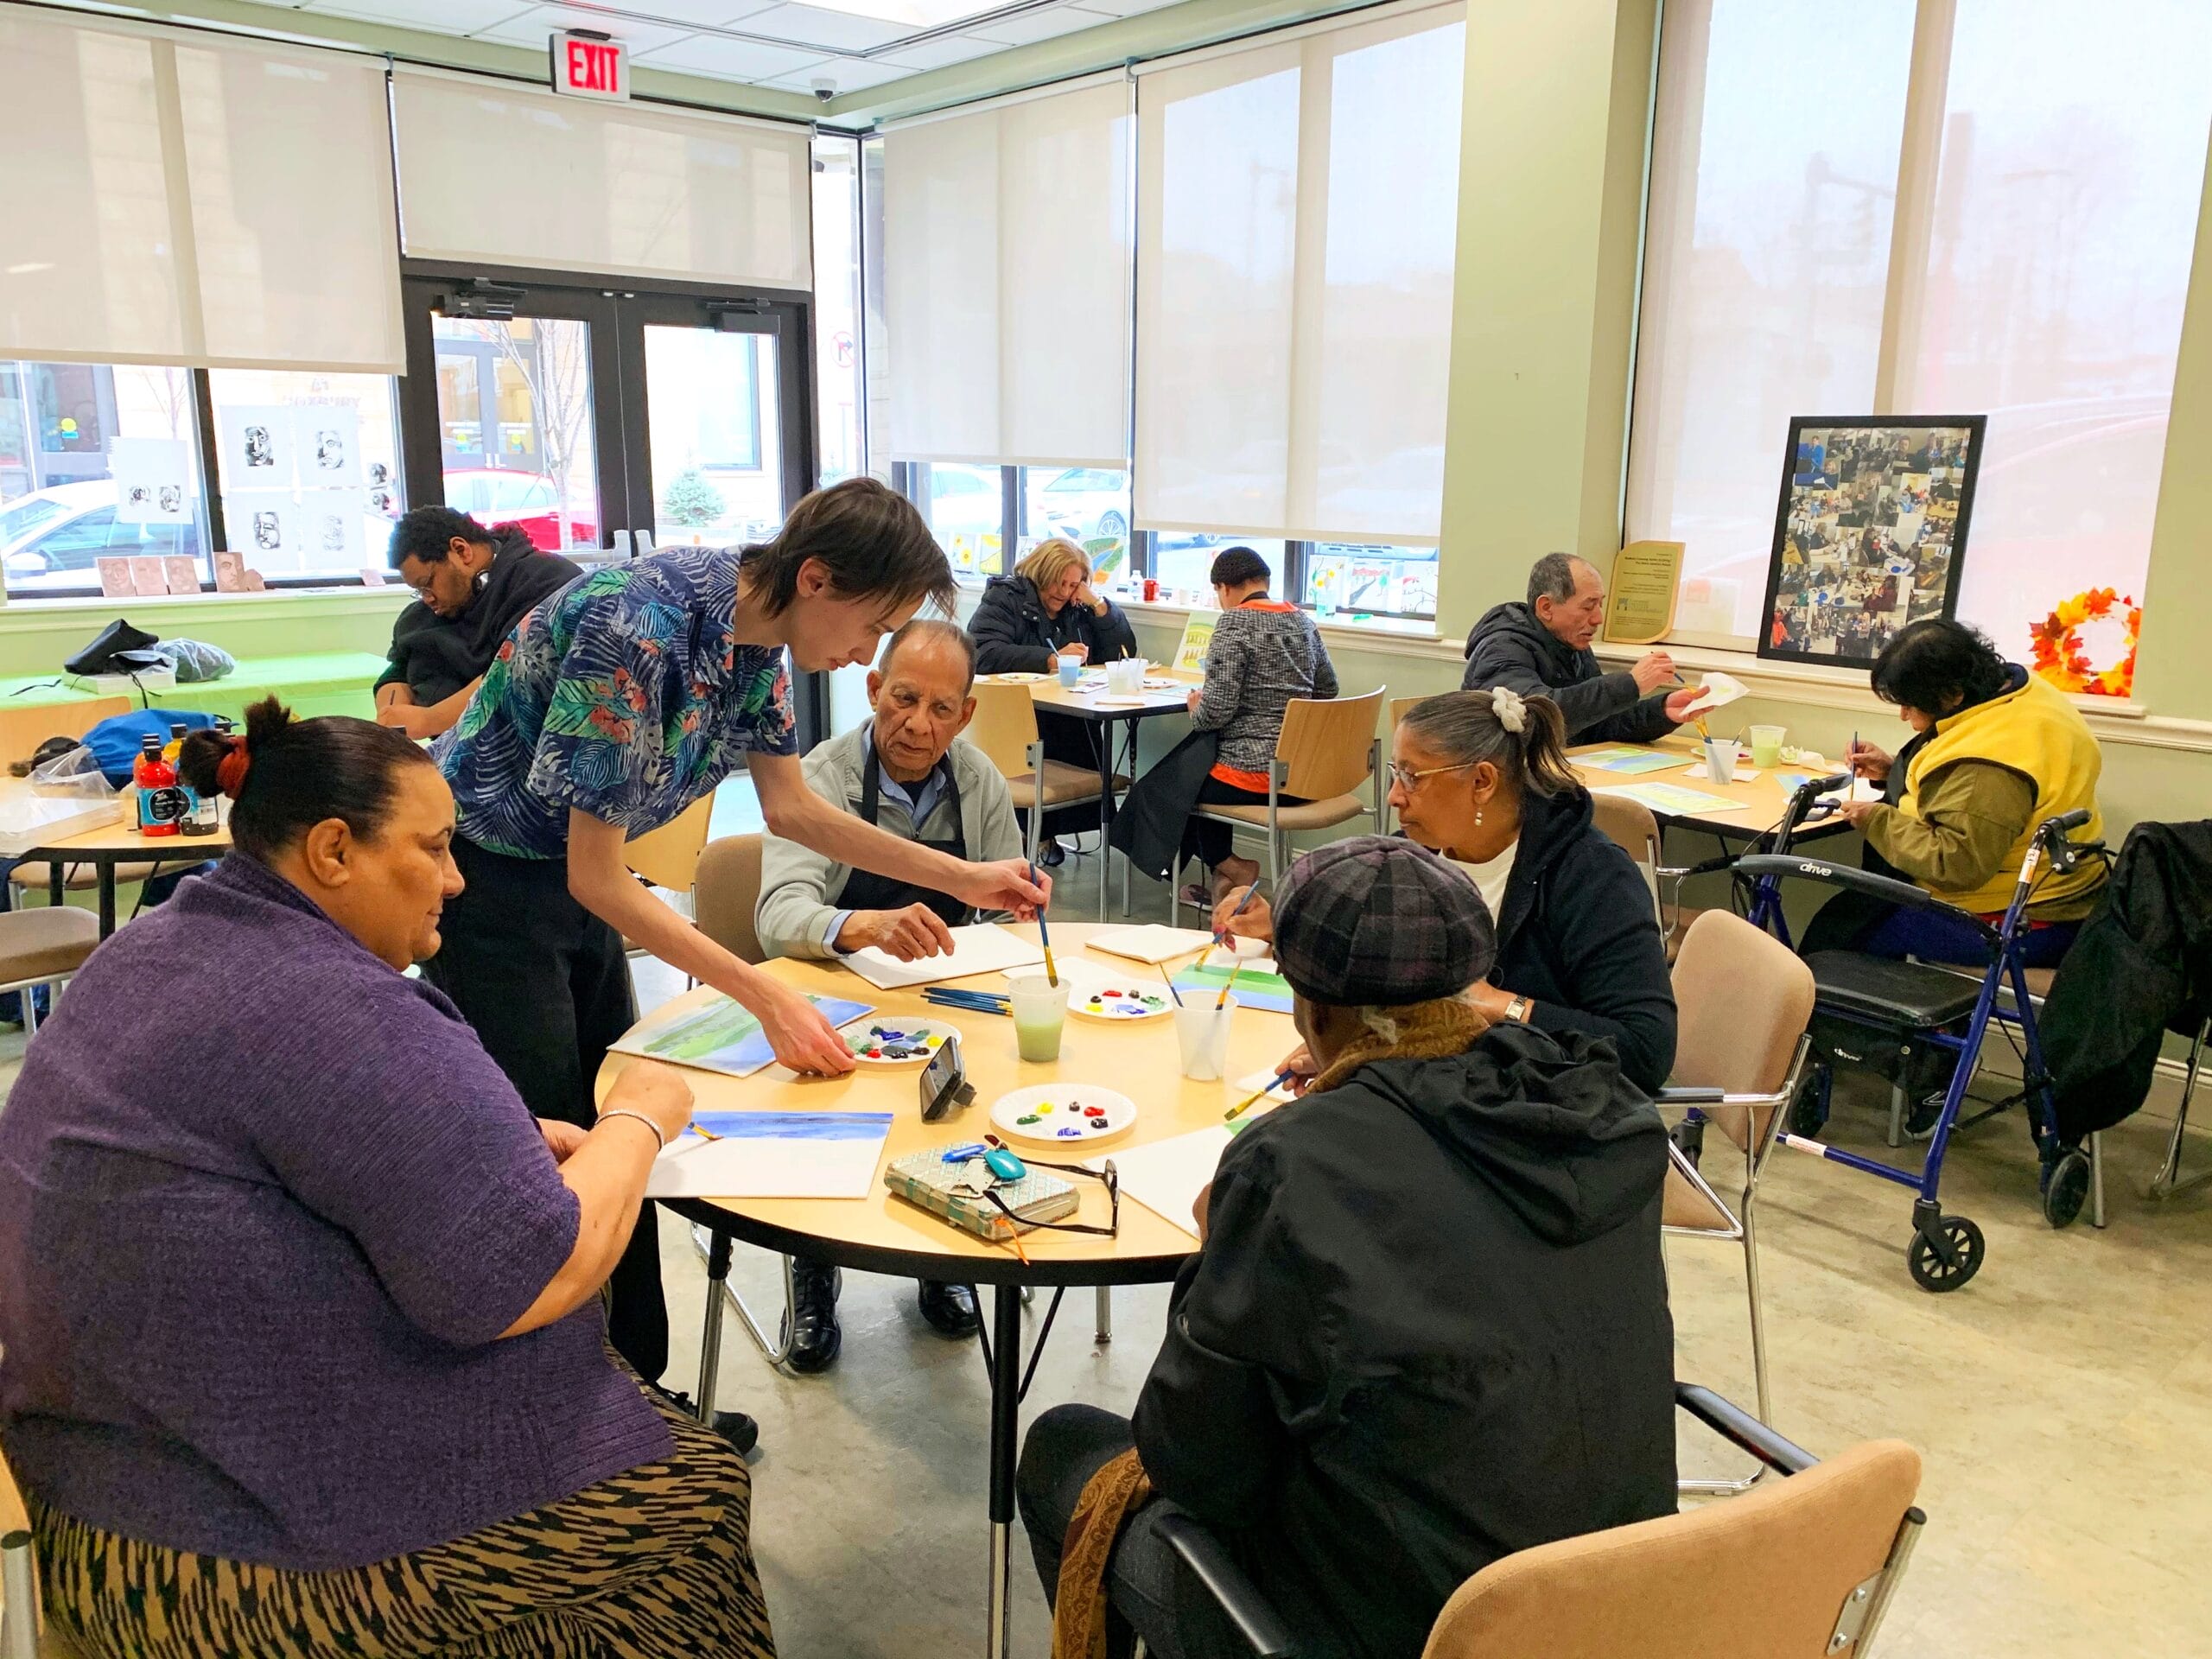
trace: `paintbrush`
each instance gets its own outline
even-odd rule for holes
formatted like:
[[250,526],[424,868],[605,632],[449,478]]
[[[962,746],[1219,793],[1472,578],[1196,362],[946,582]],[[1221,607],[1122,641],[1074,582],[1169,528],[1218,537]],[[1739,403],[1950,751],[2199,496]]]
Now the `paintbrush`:
[[1215,933],[1216,946],[1224,945],[1230,936],[1230,923],[1241,914],[1256,894],[1257,887],[1256,880],[1247,887],[1244,895]]
[[1287,1070],[1278,1071],[1265,1086],[1224,1114],[1224,1122],[1233,1122],[1251,1107],[1269,1095],[1274,1090],[1291,1081],[1294,1074]]
[[[1058,986],[1056,967],[1050,944],[1049,934],[1045,909],[1039,906],[1037,917],[1044,957],[1050,986],[1057,989]],[[1033,887],[1037,883],[1033,862],[1027,864],[1028,878]]]
[[1173,976],[1166,962],[1163,961],[1157,965],[1178,1007],[1184,1006],[1179,989],[1175,986]]
[[1239,957],[1234,960],[1228,976],[1217,998],[1215,1011],[1219,1012],[1224,1010],[1231,988],[1243,964],[1243,958]]

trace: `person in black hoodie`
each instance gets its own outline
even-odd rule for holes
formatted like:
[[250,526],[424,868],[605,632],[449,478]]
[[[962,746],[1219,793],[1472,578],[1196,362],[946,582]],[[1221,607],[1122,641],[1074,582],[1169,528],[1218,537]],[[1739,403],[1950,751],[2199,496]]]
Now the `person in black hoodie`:
[[1546,696],[1560,705],[1569,743],[1649,741],[1673,730],[1698,692],[1692,687],[1662,690],[1676,672],[1667,652],[1649,652],[1630,670],[1602,673],[1590,647],[1603,621],[1605,591],[1602,575],[1586,560],[1555,552],[1539,559],[1530,570],[1526,601],[1499,604],[1483,616],[1467,638],[1462,690],[1483,692],[1503,684],[1525,697]]
[[[1298,861],[1281,889],[1275,956],[1294,993],[1294,1020],[1321,1069],[1303,1099],[1265,1115],[1230,1142],[1196,1210],[1202,1249],[1178,1274],[1160,1350],[1130,1421],[1081,1404],[1046,1411],[1029,1431],[1016,1483],[1022,1514],[1049,1598],[1103,1597],[1162,1659],[1205,1659],[1244,1652],[1211,1605],[1186,1591],[1158,1527],[1178,1508],[1212,1527],[1317,1659],[1416,1659],[1443,1604],[1465,1579],[1513,1550],[1674,1512],[1673,1334],[1660,1244],[1666,1133],[1653,1103],[1622,1077],[1609,1044],[1580,1033],[1493,1024],[1457,994],[1491,969],[1493,931],[1477,891],[1439,860],[1402,840],[1370,836],[1330,845]],[[1103,1568],[1094,1548],[1061,1554],[1080,1504],[1077,1542],[1117,1493],[1126,1529]]]
[[[991,578],[967,626],[976,646],[976,672],[984,675],[1014,672],[1053,673],[1059,655],[1071,654],[1094,664],[1138,655],[1134,629],[1125,613],[1092,588],[1090,562],[1082,550],[1064,537],[1043,541],[1018,563],[1013,575]],[[1039,709],[1039,734],[1047,758],[1096,772],[1100,766],[1098,724]],[[1058,810],[1052,815],[1057,830],[1073,834],[1097,828],[1100,817],[1096,804]],[[1058,865],[1065,856],[1056,842],[1050,842],[1042,858],[1046,865]]]
[[489,530],[467,515],[441,505],[410,511],[394,526],[389,562],[418,597],[396,620],[387,667],[374,685],[378,721],[419,740],[440,735],[457,723],[474,690],[505,638],[522,617],[583,573],[569,560],[538,550],[522,531],[512,525]]
[[[1560,712],[1552,702],[1502,688],[1425,698],[1402,716],[1394,737],[1389,800],[1406,836],[1442,855],[1478,887],[1497,920],[1497,956],[1492,970],[1467,991],[1470,1001],[1492,1020],[1529,1024],[1555,1033],[1574,1030],[1610,1040],[1626,1077],[1647,1091],[1663,1086],[1672,1067],[1677,1013],[1650,890],[1633,860],[1594,823],[1591,799],[1565,760]],[[1273,937],[1274,918],[1262,898],[1236,913],[1245,890],[1239,887],[1217,907],[1216,927],[1263,938]]]

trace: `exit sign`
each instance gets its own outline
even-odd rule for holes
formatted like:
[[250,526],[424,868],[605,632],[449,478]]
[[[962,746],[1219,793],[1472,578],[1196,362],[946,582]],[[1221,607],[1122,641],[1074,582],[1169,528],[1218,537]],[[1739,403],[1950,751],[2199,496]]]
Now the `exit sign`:
[[552,87],[558,93],[608,100],[622,100],[629,98],[630,84],[626,47],[603,35],[588,31],[566,31],[553,34],[550,41]]

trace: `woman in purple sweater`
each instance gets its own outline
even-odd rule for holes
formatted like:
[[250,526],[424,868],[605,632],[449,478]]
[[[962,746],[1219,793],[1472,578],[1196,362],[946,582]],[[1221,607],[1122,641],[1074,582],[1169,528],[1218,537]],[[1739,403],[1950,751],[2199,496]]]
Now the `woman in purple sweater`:
[[452,795],[430,760],[397,732],[343,717],[296,721],[272,699],[250,709],[244,739],[194,733],[182,753],[187,779],[232,798],[235,853],[96,951],[32,1046],[0,1121],[0,1440],[35,1518],[48,1618],[87,1656],[746,1656],[773,1654],[750,1544],[747,1467],[726,1440],[652,1398],[605,1346],[599,1291],[631,1234],[654,1154],[689,1121],[690,1090],[667,1067],[632,1064],[589,1129],[534,1119],[444,995],[403,971],[438,950],[441,909],[458,891]]

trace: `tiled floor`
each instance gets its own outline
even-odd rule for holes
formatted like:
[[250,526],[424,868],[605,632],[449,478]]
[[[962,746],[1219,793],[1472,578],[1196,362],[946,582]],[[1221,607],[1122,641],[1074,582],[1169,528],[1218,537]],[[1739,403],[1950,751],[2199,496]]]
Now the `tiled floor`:
[[[1982,1125],[1955,1147],[1946,1176],[1947,1204],[1981,1223],[1990,1255],[1978,1281],[1955,1295],[1929,1296],[1906,1277],[1909,1195],[1815,1159],[1778,1151],[1762,1205],[1777,1426],[1817,1452],[1892,1434],[1922,1448],[1929,1524],[1878,1649],[1890,1659],[2048,1655],[2153,1659],[2212,1651],[2212,1189],[2154,1207],[2136,1195],[2162,1152],[2165,1122],[2145,1114],[2107,1138],[2110,1228],[2050,1231],[2035,1205],[2034,1164],[2016,1117]],[[753,1524],[780,1650],[791,1659],[899,1659],[980,1652],[983,1629],[986,1386],[976,1348],[938,1338],[918,1319],[910,1285],[849,1274],[843,1358],[829,1376],[800,1380],[769,1372],[734,1319],[727,1325],[720,1398],[762,1421]],[[1070,1293],[1024,1414],[1069,1399],[1127,1409],[1142,1382],[1163,1320],[1164,1288],[1116,1292],[1114,1341],[1094,1344],[1090,1294]],[[1681,1374],[1748,1402],[1751,1393],[1737,1251],[1681,1243],[1670,1253]],[[704,1281],[687,1236],[671,1224],[662,1230],[677,1346],[670,1382],[694,1385]],[[1041,1657],[1049,1644],[1045,1608],[1026,1564],[1017,1573],[1016,1653]],[[780,1293],[772,1258],[741,1249],[734,1279],[761,1309]],[[1079,858],[1061,871],[1060,899],[1082,916],[1095,901],[1096,859]],[[1840,1111],[1835,1138],[1873,1151],[1880,1121],[1872,1103]],[[0,1035],[0,1083],[11,1081],[22,1039]],[[1726,1464],[1724,1450],[1685,1443],[1685,1466]],[[650,963],[639,976],[648,1001],[677,988]],[[2212,1165],[2212,1141],[2198,1141],[2192,1156]],[[1165,909],[1157,888],[1140,910]]]

